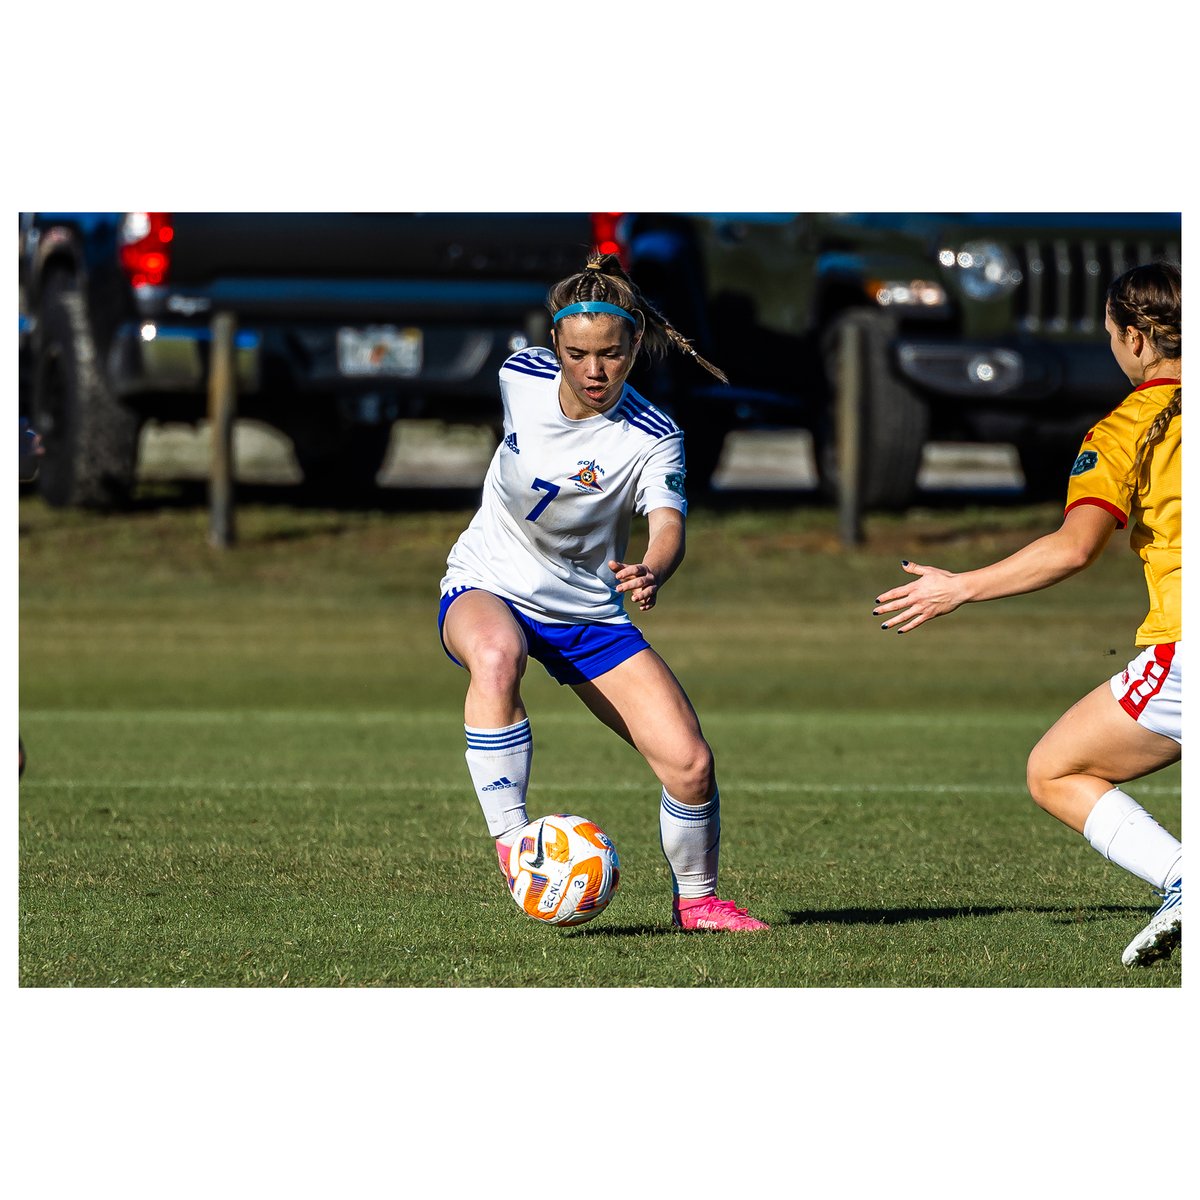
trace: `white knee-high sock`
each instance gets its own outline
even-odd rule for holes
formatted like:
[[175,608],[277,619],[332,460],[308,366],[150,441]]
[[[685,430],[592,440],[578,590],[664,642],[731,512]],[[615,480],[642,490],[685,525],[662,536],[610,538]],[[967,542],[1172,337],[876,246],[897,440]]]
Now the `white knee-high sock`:
[[1163,889],[1181,876],[1182,847],[1180,842],[1159,825],[1151,815],[1119,788],[1115,787],[1100,797],[1085,822],[1084,836],[1101,855],[1143,879],[1156,888]]
[[672,873],[674,894],[685,899],[715,894],[718,867],[720,832],[719,791],[706,804],[697,806],[683,804],[671,797],[663,788],[660,806],[660,836],[662,849]]
[[529,719],[498,729],[486,729],[464,726],[467,744],[466,761],[490,834],[496,839],[527,824],[526,799],[533,749]]

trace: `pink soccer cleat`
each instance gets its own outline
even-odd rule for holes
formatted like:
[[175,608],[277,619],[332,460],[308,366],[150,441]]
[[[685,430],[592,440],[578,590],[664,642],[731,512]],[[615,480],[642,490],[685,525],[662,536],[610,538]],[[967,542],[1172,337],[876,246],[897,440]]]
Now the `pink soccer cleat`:
[[512,881],[509,872],[509,861],[511,846],[505,844],[497,839],[495,844],[500,867],[506,881],[511,889]]
[[698,898],[687,898],[675,897],[673,903],[673,925],[687,931],[704,930],[743,931],[756,931],[769,929],[769,925],[749,915],[746,910],[740,909],[731,901],[721,900],[714,895]]

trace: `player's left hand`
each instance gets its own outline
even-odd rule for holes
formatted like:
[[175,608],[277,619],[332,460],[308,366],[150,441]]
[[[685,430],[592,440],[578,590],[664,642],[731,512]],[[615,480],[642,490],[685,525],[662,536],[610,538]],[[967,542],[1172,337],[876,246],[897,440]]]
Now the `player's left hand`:
[[944,569],[903,561],[903,569],[919,578],[881,594],[877,599],[873,615],[896,613],[880,626],[885,631],[899,625],[898,633],[907,632],[936,617],[952,612],[963,603],[964,599],[955,587],[956,575]]
[[659,582],[653,571],[644,563],[626,564],[612,560],[608,565],[615,575],[617,593],[628,593],[641,611],[647,611],[655,606]]

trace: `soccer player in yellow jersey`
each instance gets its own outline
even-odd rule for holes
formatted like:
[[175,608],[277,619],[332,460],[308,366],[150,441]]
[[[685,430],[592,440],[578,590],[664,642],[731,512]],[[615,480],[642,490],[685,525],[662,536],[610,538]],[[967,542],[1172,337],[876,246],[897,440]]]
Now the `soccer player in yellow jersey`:
[[1176,762],[1181,758],[1182,645],[1181,640],[1181,272],[1174,265],[1155,263],[1132,268],[1109,285],[1105,324],[1115,359],[1134,387],[1124,401],[1087,434],[1069,478],[1066,512],[1061,527],[999,562],[961,574],[908,562],[903,566],[916,579],[880,595],[874,615],[891,614],[881,627],[905,633],[966,603],[1027,593],[1053,585],[1095,562],[1115,530],[1129,528],[1131,547],[1142,559],[1150,608],[1134,639],[1140,651],[1128,666],[1075,703],[1041,739],[1028,759],[1027,782],[1034,802],[1086,838],[1098,852],[1151,884],[1164,897],[1161,907],[1121,955],[1126,966],[1145,965],[1170,956],[1182,940],[1182,845],[1119,786]]

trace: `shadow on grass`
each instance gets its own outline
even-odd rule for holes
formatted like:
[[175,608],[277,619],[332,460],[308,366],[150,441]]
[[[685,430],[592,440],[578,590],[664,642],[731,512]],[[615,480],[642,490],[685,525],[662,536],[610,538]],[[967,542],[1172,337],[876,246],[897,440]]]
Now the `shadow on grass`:
[[586,926],[575,929],[564,929],[563,932],[573,938],[603,937],[612,938],[619,938],[650,936],[674,935],[680,932],[667,922],[662,925],[619,926],[609,925]]
[[[1015,914],[1037,914],[1049,916],[1059,924],[1076,924],[1095,919],[1101,920],[1139,916],[1147,919],[1154,912],[1152,907],[1128,904],[1069,906],[979,905],[886,909],[855,908],[815,911],[787,911],[784,920],[776,925],[896,925],[954,919]],[[573,938],[623,938],[648,936],[677,935],[680,931],[665,923],[661,925],[590,925],[561,931]],[[709,931],[693,931],[702,935]]]
[[[1088,921],[1132,917],[1151,918],[1153,907],[1131,904],[1099,904],[1095,905],[960,905],[932,908],[831,908],[827,910],[807,912],[794,911],[785,913],[783,922],[774,922],[776,928],[786,925],[907,925],[930,920],[954,920],[966,917],[1000,917],[1015,913],[1036,913],[1050,918],[1059,925],[1077,925]],[[675,937],[680,931],[664,921],[662,925],[582,925],[577,928],[559,930],[569,937]],[[708,930],[695,930],[696,934],[707,934]]]
[[886,909],[853,908],[821,911],[791,911],[786,914],[788,923],[795,925],[839,924],[844,925],[894,925],[970,917],[983,917],[1021,913],[1050,915],[1062,924],[1072,924],[1095,918],[1153,914],[1153,908],[1137,905],[1122,905],[1028,906],[1022,905],[966,906]]

